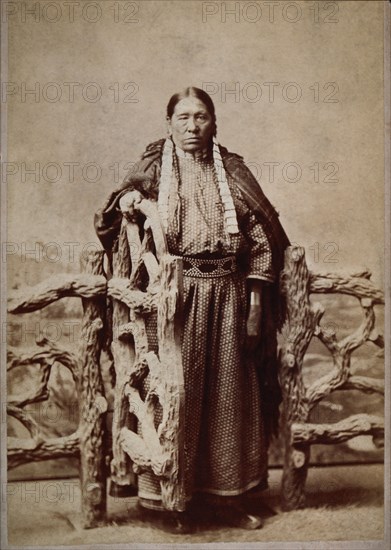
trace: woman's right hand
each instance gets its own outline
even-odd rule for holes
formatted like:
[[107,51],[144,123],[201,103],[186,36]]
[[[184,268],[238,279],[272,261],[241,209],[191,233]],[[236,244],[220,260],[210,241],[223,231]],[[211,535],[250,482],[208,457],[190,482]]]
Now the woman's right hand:
[[133,216],[134,212],[134,206],[142,201],[144,197],[143,197],[139,191],[135,190],[128,192],[121,197],[119,202],[119,206],[123,214],[127,214],[129,216]]

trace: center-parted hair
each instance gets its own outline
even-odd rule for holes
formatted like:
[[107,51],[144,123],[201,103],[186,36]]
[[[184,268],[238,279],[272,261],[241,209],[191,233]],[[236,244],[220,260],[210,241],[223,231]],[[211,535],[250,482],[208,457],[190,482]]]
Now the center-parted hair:
[[194,97],[203,102],[206,107],[208,112],[212,118],[214,126],[214,130],[213,135],[216,135],[217,128],[215,111],[215,107],[213,102],[211,98],[208,93],[201,89],[196,87],[187,87],[182,91],[173,95],[170,99],[167,106],[167,117],[171,119],[173,115],[176,105],[182,100],[189,97]]

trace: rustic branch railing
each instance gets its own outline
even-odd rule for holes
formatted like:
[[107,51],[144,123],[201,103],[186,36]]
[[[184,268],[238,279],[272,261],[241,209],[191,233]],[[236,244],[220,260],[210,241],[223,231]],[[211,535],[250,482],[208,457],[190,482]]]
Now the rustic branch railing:
[[[161,485],[163,506],[169,510],[181,510],[185,509],[182,474],[183,430],[181,422],[184,403],[183,380],[180,338],[181,331],[179,310],[181,286],[181,261],[168,254],[164,234],[160,225],[156,204],[143,199],[136,207],[146,217],[143,240],[141,242],[138,226],[123,217],[117,252],[114,258],[114,278],[109,282],[108,293],[114,300],[113,328],[115,336],[112,346],[116,376],[113,430],[113,443],[112,478],[120,485],[132,481],[127,456],[131,460],[133,472],[139,474],[145,471],[151,471],[158,477]],[[157,328],[158,355],[148,349],[146,316],[155,315]],[[146,291],[142,292],[139,287],[143,279],[142,272],[143,268],[147,272],[148,285]],[[157,426],[157,408],[161,408],[162,419]],[[148,385],[143,387],[148,377]]]
[[[179,260],[169,256],[155,205],[144,200],[137,207],[146,218],[142,241],[137,226],[123,218],[118,249],[113,261],[114,278],[107,282],[103,270],[103,252],[90,252],[83,262],[83,274],[76,276],[63,275],[51,278],[13,299],[8,307],[11,314],[35,311],[61,298],[75,296],[82,298],[84,312],[80,347],[76,355],[53,345],[47,340],[38,340],[39,351],[8,349],[8,370],[35,363],[39,365],[38,387],[27,394],[8,397],[7,412],[28,428],[31,438],[8,438],[8,464],[10,468],[29,462],[62,457],[79,457],[84,527],[93,527],[105,520],[106,476],[104,438],[104,417],[107,407],[100,366],[100,355],[103,347],[106,294],[113,300],[113,333],[112,350],[116,375],[114,394],[113,439],[111,477],[120,485],[132,483],[135,473],[151,470],[160,480],[164,505],[171,510],[184,510],[182,470],[183,433],[180,421],[184,404],[180,341],[181,313],[181,265]],[[383,294],[371,283],[369,271],[346,277],[336,274],[319,275],[308,272],[302,247],[289,247],[281,280],[287,303],[287,317],[283,331],[285,337],[280,350],[280,376],[283,393],[285,456],[282,488],[283,508],[293,509],[304,505],[304,488],[307,475],[311,443],[339,443],[357,435],[371,434],[378,443],[384,435],[383,418],[367,415],[354,415],[335,424],[313,424],[308,422],[310,412],[316,403],[335,390],[356,389],[366,392],[384,394],[384,385],[381,380],[350,374],[350,358],[353,351],[367,341],[383,348],[385,342],[375,329],[374,305],[383,304]],[[69,369],[78,389],[80,406],[80,423],[75,433],[66,436],[48,439],[43,436],[33,417],[22,408],[26,405],[49,399],[48,383],[52,367],[56,361]],[[310,302],[310,293],[340,293],[357,297],[363,310],[363,323],[354,333],[339,342],[319,325],[324,311],[320,304]],[[330,373],[305,387],[302,372],[304,356],[314,335],[321,340],[333,357]],[[145,319],[153,314],[157,318],[159,355],[149,350]],[[162,411],[162,420],[157,424],[155,415],[159,405]],[[148,282],[147,288],[142,286],[146,273]]]
[[[83,273],[79,275],[58,275],[25,290],[11,301],[8,308],[9,313],[20,314],[36,311],[59,299],[70,297],[82,298],[84,312],[78,356],[53,346],[46,340],[36,341],[43,351],[20,352],[10,347],[8,353],[9,369],[29,364],[39,364],[37,388],[27,395],[9,396],[7,411],[30,431],[31,438],[8,438],[8,467],[12,468],[28,462],[71,456],[79,458],[82,495],[83,525],[91,528],[104,520],[106,504],[106,476],[104,438],[104,414],[107,410],[100,365],[100,356],[104,340],[102,330],[104,326],[106,295],[113,299],[113,332],[112,349],[116,379],[114,390],[114,409],[112,429],[112,444],[111,479],[121,486],[134,482],[134,474],[149,470],[159,477],[162,489],[162,499],[166,509],[183,510],[185,505],[182,488],[181,465],[183,448],[181,419],[184,402],[180,339],[181,328],[180,321],[181,261],[169,255],[155,204],[144,200],[137,206],[147,219],[144,228],[144,237],[141,243],[138,227],[124,218],[113,265],[114,278],[107,282],[103,269],[103,252],[90,252],[82,263]],[[27,404],[49,399],[48,383],[52,366],[56,361],[71,370],[78,392],[80,408],[80,421],[77,431],[65,437],[46,439],[34,419],[23,407]],[[148,350],[145,315],[157,316],[159,356]],[[148,288],[142,291],[139,287],[143,269],[148,273]],[[149,385],[145,397],[141,397],[140,388],[148,375]],[[162,421],[156,426],[156,411],[159,406],[162,411]]]
[[[369,280],[371,274],[367,271],[362,272],[345,277],[335,274],[318,275],[308,272],[303,248],[291,246],[286,250],[284,269],[281,277],[282,289],[287,301],[287,317],[283,329],[284,339],[280,351],[280,377],[283,394],[283,424],[285,447],[284,468],[282,484],[283,508],[287,510],[303,507],[305,502],[304,489],[308,468],[311,444],[333,444],[342,442],[358,435],[372,435],[375,443],[379,444],[384,436],[384,418],[363,414],[353,415],[335,424],[313,424],[308,422],[310,411],[320,400],[337,390],[355,389],[365,392],[384,394],[384,382],[379,379],[352,375],[350,369],[352,352],[368,341],[379,347],[384,347],[384,338],[376,331],[374,305],[384,303],[383,293]],[[357,330],[338,342],[336,336],[323,329],[319,324],[325,310],[320,303],[310,303],[310,295],[314,293],[335,293],[351,295],[359,299],[363,314],[363,321]],[[314,335],[325,345],[332,358],[332,366],[329,373],[306,387],[304,384],[302,371],[304,356]]]
[[[8,308],[9,313],[25,313],[38,310],[63,297],[75,296],[82,298],[84,312],[79,353],[76,355],[53,345],[46,339],[37,340],[37,345],[43,349],[39,351],[21,351],[8,347],[8,370],[31,364],[39,364],[39,371],[36,389],[27,395],[8,396],[7,412],[23,424],[30,433],[31,438],[18,438],[8,437],[8,467],[12,468],[29,462],[68,457],[78,457],[80,461],[80,474],[82,497],[83,526],[87,528],[94,527],[105,519],[106,484],[106,470],[104,466],[104,450],[103,446],[104,424],[104,414],[108,405],[104,396],[100,365],[100,355],[102,347],[102,333],[107,282],[103,272],[103,252],[91,251],[82,259],[83,274],[76,276],[62,275],[53,277],[34,287],[23,290],[22,294],[12,300]],[[42,435],[38,425],[30,414],[22,408],[26,405],[46,400],[49,396],[48,384],[52,367],[57,362],[69,369],[78,390],[80,419],[77,431],[64,437],[46,438]]]

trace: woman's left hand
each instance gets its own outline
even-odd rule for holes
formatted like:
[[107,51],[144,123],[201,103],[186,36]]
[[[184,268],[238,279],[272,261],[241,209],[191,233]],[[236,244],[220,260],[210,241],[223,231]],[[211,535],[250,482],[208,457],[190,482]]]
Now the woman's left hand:
[[247,330],[246,347],[248,351],[254,351],[259,343],[261,335],[261,328],[262,306],[259,304],[250,304],[249,309],[246,326]]

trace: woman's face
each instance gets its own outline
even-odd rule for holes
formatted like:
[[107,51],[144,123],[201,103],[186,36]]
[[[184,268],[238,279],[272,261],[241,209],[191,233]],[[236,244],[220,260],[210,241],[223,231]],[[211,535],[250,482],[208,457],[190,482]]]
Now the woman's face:
[[173,115],[168,121],[174,143],[184,151],[193,153],[206,147],[214,131],[214,124],[211,116],[204,103],[195,97],[190,96],[179,101],[175,107]]

